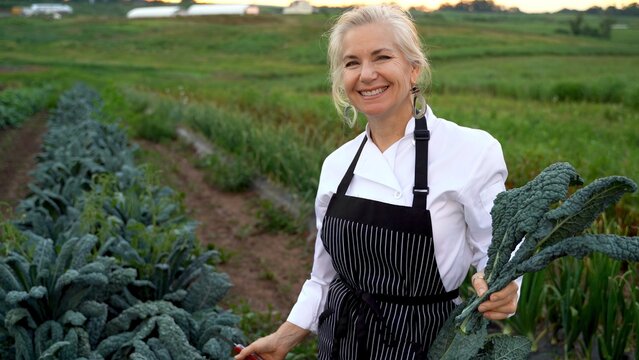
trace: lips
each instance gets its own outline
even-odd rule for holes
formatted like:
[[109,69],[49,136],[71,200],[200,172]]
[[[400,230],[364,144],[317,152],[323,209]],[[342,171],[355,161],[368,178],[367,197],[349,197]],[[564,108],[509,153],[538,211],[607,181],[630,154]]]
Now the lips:
[[369,97],[378,95],[386,91],[389,87],[390,86],[386,86],[378,88],[367,90],[362,90],[358,91],[360,95],[364,96],[365,97]]

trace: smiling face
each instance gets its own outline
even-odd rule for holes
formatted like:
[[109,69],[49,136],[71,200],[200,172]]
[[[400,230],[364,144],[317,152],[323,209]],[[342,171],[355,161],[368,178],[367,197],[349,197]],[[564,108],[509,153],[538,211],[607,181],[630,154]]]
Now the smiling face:
[[369,120],[391,120],[408,121],[412,113],[412,105],[410,91],[412,85],[416,83],[421,69],[410,64],[396,45],[391,26],[381,23],[374,23],[354,27],[345,34],[343,39],[342,76],[344,90],[351,104],[359,111],[365,114]]

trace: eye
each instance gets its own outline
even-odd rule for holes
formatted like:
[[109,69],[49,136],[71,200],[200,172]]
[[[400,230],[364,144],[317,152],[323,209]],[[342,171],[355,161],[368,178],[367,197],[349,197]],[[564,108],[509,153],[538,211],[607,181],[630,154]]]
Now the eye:
[[347,68],[355,66],[358,64],[357,61],[351,60],[352,61],[348,61],[345,63],[345,67]]
[[385,55],[380,55],[376,58],[379,60],[388,60],[392,58],[391,56]]

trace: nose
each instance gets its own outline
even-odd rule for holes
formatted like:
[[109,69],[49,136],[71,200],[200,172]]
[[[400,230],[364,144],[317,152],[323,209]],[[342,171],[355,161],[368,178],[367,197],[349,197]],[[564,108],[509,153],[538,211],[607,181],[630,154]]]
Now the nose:
[[373,64],[369,62],[364,62],[361,67],[360,80],[365,83],[373,80],[377,77],[377,73],[375,68]]

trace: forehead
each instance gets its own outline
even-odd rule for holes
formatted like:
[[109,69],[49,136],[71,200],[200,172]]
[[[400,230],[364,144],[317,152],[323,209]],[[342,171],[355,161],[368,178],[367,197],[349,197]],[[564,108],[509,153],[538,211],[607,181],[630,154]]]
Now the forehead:
[[380,49],[387,49],[391,51],[396,51],[397,47],[395,41],[393,30],[390,25],[382,23],[373,23],[354,27],[345,33],[342,42],[342,56],[360,56],[369,54]]

